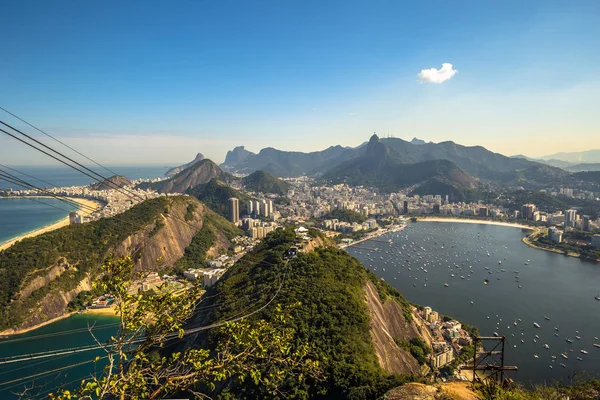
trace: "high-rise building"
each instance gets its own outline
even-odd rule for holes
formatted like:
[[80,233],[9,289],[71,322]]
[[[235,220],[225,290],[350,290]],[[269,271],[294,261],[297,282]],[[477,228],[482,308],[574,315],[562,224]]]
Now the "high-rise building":
[[403,205],[403,212],[404,214],[408,214],[408,201],[406,200],[404,200]]
[[555,227],[550,227],[548,230],[548,239],[554,243],[560,243],[562,242],[563,232]]
[[521,218],[524,219],[533,220],[535,211],[536,211],[536,207],[535,204],[524,204],[521,209]]
[[261,203],[257,200],[255,200],[254,203],[254,215],[258,216],[261,215]]
[[228,218],[232,223],[237,224],[238,224],[239,220],[239,200],[236,198],[230,198],[229,201]]
[[565,211],[565,228],[570,227],[574,227],[577,219],[577,210],[574,209],[570,209]]
[[591,219],[589,215],[583,215],[582,218],[582,230],[585,231],[590,231],[591,229],[590,225]]
[[600,235],[598,234],[596,234],[592,236],[591,242],[591,246],[594,248],[600,248]]
[[266,200],[262,200],[260,203],[260,215],[267,217],[270,215],[269,212],[269,206]]
[[269,199],[267,200],[266,201],[268,210],[268,214],[271,215],[273,214],[273,201]]
[[489,213],[489,209],[486,207],[480,207],[478,210],[478,215],[481,217],[488,217]]
[[249,215],[253,215],[254,213],[254,202],[251,198],[249,201],[248,199],[248,204],[247,209],[248,207],[248,213]]
[[436,214],[440,214],[440,204],[434,204],[433,207],[433,213]]

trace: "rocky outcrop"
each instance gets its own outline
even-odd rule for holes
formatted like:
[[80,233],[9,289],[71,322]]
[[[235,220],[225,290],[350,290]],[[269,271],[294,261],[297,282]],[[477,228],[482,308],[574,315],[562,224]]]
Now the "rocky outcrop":
[[31,313],[29,318],[22,324],[23,328],[39,325],[48,320],[62,316],[66,313],[68,304],[82,291],[87,291],[92,289],[92,279],[88,275],[84,280],[80,281],[76,288],[66,292],[53,291],[49,293],[38,302],[38,308],[35,312]]
[[478,400],[479,398],[469,387],[467,383],[455,382],[450,383],[431,385],[426,385],[419,383],[409,383],[389,391],[381,398],[384,400]]
[[196,208],[191,219],[186,220],[187,205],[179,205],[170,209],[168,216],[161,214],[154,223],[148,226],[142,231],[130,236],[115,249],[115,255],[120,256],[132,254],[137,271],[158,271],[164,268],[172,266],[177,260],[183,256],[185,250],[191,242],[193,237],[203,227],[203,217],[206,212],[211,212],[203,204],[193,199]]
[[419,375],[421,369],[417,361],[407,352],[398,346],[394,339],[409,340],[420,335],[416,326],[413,321],[407,321],[403,313],[402,307],[396,301],[389,299],[383,303],[380,298],[378,292],[372,282],[368,281],[364,289],[365,300],[369,311],[370,319],[371,335],[373,343],[380,365],[386,372],[394,374],[406,374]]
[[39,275],[31,279],[27,284],[22,290],[20,294],[20,298],[27,298],[30,294],[39,289],[47,285],[54,280],[62,275],[69,267],[69,265],[63,257],[57,263],[48,269],[49,270],[42,275]]

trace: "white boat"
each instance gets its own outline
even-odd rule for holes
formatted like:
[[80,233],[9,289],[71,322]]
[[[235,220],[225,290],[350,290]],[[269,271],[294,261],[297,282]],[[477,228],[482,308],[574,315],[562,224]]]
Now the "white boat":
[[600,348],[600,344],[594,343],[593,346],[599,348]]
[[449,287],[449,284],[445,283],[444,286],[445,287]]
[[533,323],[534,327],[539,328],[540,328],[540,325],[536,322]]
[[587,351],[583,349],[579,351],[583,354],[588,354],[588,351]]
[[577,357],[577,360],[582,361],[583,361],[583,358],[579,357]]
[[573,341],[571,339],[567,338],[566,337],[566,341],[569,343],[573,343]]
[[545,349],[549,349],[549,345],[548,344],[544,344],[543,346]]
[[568,359],[568,355],[567,357],[566,353],[561,353],[561,357],[565,359]]
[[550,317],[548,316],[544,316],[545,321],[546,320],[550,320]]
[[536,354],[534,354],[534,358],[536,358],[536,359],[540,357]]

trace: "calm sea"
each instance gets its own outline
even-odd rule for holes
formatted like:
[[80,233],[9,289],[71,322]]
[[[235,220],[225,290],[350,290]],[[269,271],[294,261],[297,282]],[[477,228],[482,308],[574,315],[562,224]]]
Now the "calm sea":
[[[435,222],[421,222],[409,225],[404,231],[387,235],[378,239],[391,242],[369,241],[347,250],[379,276],[401,291],[409,301],[428,306],[441,313],[479,327],[482,335],[491,336],[495,332],[508,338],[505,361],[507,365],[516,365],[520,370],[511,377],[525,384],[559,381],[567,383],[577,373],[586,373],[600,378],[600,349],[593,346],[600,336],[600,302],[593,298],[600,293],[600,264],[531,248],[522,243],[521,238],[527,233],[518,228],[478,224]],[[563,359],[560,353],[565,353],[569,359]],[[363,248],[378,248],[374,252]],[[541,328],[534,328],[534,322],[539,324]],[[548,343],[548,351],[542,347]]]
[[[63,166],[34,167],[24,166],[19,167],[13,167],[17,170],[58,187],[67,186],[82,186],[97,182],[89,177],[73,169]],[[107,168],[119,175],[124,176],[132,180],[139,179],[147,179],[159,177],[163,177],[169,167],[165,166],[107,166]],[[51,186],[46,183],[38,181],[26,176],[17,173],[13,171],[7,170],[7,171],[34,185],[42,188]],[[107,178],[113,175],[112,173],[94,165],[87,167]],[[15,189],[22,189],[13,184],[0,180],[0,189],[14,188]]]
[[[97,356],[104,356],[102,349],[85,352],[11,364],[0,365],[0,399],[17,399],[25,387],[31,388],[28,393],[31,397],[24,398],[47,398],[47,394],[59,387],[73,388],[78,386],[80,381],[94,372],[94,368],[102,369],[105,364],[102,361],[95,365],[91,362],[31,378],[26,378],[36,375],[92,360]],[[0,341],[0,358],[16,355],[28,354],[95,344],[94,340],[87,328],[93,327],[93,333],[100,342],[104,342],[116,333],[118,319],[115,317],[81,314],[49,325],[28,333]]]
[[15,237],[58,221],[68,215],[68,211],[71,211],[75,209],[56,199],[52,198],[29,199],[23,198],[0,198],[0,244]]

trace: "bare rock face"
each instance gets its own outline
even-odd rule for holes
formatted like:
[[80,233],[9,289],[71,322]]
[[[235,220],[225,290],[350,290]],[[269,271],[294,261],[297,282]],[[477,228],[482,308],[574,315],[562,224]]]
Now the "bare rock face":
[[412,321],[406,321],[401,306],[393,300],[382,302],[376,288],[371,282],[367,282],[365,289],[365,300],[370,314],[371,336],[380,365],[386,372],[393,374],[411,374],[416,376],[420,374],[420,366],[414,357],[396,344],[394,339],[409,340],[419,335],[416,327]]
[[158,271],[166,267],[171,267],[177,260],[183,256],[186,247],[188,247],[195,235],[203,227],[203,215],[207,212],[207,208],[196,200],[197,206],[192,220],[185,221],[186,205],[178,205],[170,209],[168,218],[162,215],[152,224],[147,226],[145,230],[130,236],[115,249],[115,255],[120,256],[134,254],[135,270],[145,272]]

